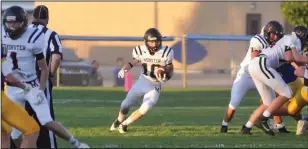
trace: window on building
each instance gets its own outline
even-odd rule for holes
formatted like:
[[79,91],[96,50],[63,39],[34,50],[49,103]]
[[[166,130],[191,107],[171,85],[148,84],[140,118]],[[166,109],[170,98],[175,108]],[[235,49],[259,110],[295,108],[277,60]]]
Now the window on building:
[[262,27],[261,24],[261,14],[247,14],[246,17],[246,35],[252,35],[259,34]]

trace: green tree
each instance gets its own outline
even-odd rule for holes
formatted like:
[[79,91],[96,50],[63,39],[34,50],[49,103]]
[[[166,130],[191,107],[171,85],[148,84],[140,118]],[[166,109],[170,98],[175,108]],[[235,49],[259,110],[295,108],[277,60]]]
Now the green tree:
[[284,17],[291,25],[296,26],[300,25],[307,26],[308,26],[308,2],[283,2],[281,8]]

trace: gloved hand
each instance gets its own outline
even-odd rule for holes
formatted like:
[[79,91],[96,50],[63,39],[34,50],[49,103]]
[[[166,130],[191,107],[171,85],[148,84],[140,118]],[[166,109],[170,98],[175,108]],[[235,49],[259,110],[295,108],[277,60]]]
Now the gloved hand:
[[165,83],[167,81],[166,74],[165,72],[163,75],[156,73],[155,74],[155,75],[158,81],[162,83]]
[[121,69],[118,74],[118,78],[124,78],[124,76],[127,71],[128,70],[125,70]]
[[23,89],[25,94],[28,94],[31,89],[32,89],[31,85],[30,85],[26,83],[24,83],[25,88]]
[[38,88],[32,88],[28,93],[27,95],[26,93],[26,99],[31,103],[35,105],[38,105],[44,102],[46,98],[44,92]]

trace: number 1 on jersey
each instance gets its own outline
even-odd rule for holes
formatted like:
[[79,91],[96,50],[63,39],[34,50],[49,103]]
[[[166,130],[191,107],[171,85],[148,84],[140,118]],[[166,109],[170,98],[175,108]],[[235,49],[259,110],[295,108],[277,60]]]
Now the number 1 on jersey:
[[16,52],[11,52],[10,56],[12,60],[13,66],[12,70],[19,69],[18,67],[17,54]]

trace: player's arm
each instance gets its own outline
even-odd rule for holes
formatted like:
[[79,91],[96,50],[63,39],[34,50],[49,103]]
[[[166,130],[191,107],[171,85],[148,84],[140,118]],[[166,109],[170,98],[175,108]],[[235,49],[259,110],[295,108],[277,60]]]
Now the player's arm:
[[308,57],[303,57],[305,56],[300,55],[299,51],[296,46],[296,40],[291,37],[287,37],[285,38],[284,39],[285,48],[284,51],[285,49],[284,55],[284,59],[290,62],[296,62],[301,63],[308,64]]
[[299,65],[295,62],[291,62],[291,64],[295,69],[299,68]]
[[300,66],[302,67],[298,67],[294,72],[294,76],[295,75],[302,78],[304,77],[305,70],[305,66]]
[[132,54],[133,60],[129,62],[122,67],[122,70],[127,71],[129,71],[131,69],[140,62],[141,53],[140,53],[141,51],[140,46],[136,46],[133,50]]
[[49,73],[47,65],[46,60],[44,57],[44,55],[42,52],[41,54],[37,54],[36,56],[38,65],[40,69],[41,73],[40,78],[40,90],[43,90],[44,92],[46,85],[46,81],[47,83]]
[[308,57],[303,57],[305,56],[300,55],[295,47],[289,47],[287,46],[286,45],[284,54],[285,60],[292,62],[297,62],[301,63],[308,64]]
[[135,65],[139,63],[139,60],[137,59],[133,59],[133,60],[129,62],[122,67],[122,70],[128,71],[134,67]]
[[264,44],[266,43],[262,43],[263,41],[261,40],[264,40],[260,38],[262,37],[258,37],[257,36],[253,37],[250,41],[251,58],[252,59],[260,54],[261,50],[266,46]]
[[166,73],[166,77],[168,80],[172,78],[174,71],[174,67],[172,62],[174,58],[174,53],[173,49],[170,49],[170,51],[167,55],[167,65],[165,67]]
[[40,79],[40,90],[45,90],[46,84],[48,78],[49,72],[47,65],[46,60],[43,53],[44,45],[44,37],[42,34],[34,44],[33,50],[33,54],[35,55],[38,66],[41,72]]
[[5,76],[6,80],[6,81],[10,83],[10,85],[21,88],[22,89],[26,89],[26,88],[25,84],[22,83],[11,74],[9,74]]
[[51,40],[50,46],[51,52],[52,57],[51,55],[50,73],[50,76],[53,77],[57,70],[59,66],[63,56],[62,57],[63,53],[63,50],[61,41],[58,35],[55,33],[51,38],[50,36]]
[[20,88],[25,89],[27,88],[25,84],[22,83],[11,74],[12,71],[8,70],[8,64],[5,63],[7,62],[4,56],[3,55],[2,53],[1,55],[1,61],[2,65],[1,69],[2,67],[1,71],[5,77],[7,82],[11,83],[10,84],[10,85],[15,86]]

